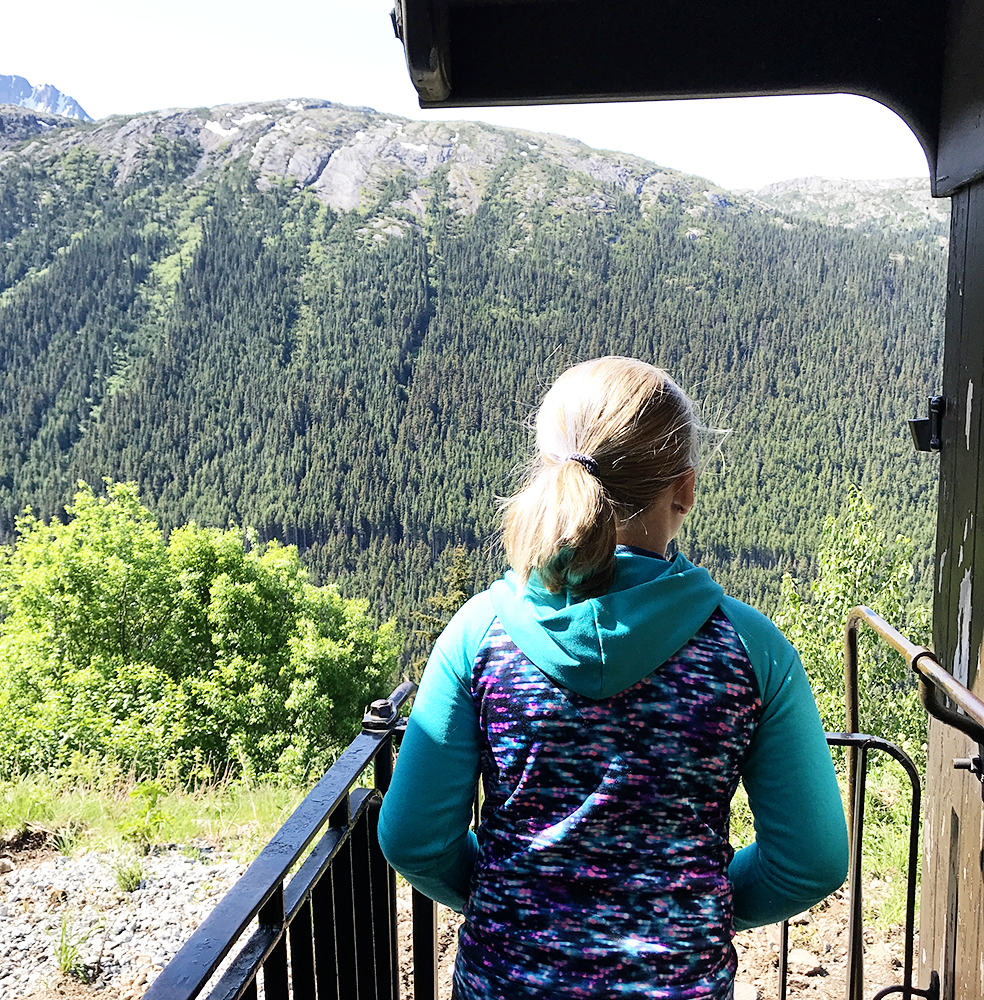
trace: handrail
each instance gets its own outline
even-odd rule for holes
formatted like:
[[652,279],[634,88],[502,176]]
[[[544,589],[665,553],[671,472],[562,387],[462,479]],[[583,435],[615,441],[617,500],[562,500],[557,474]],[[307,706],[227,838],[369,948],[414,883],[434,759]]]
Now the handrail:
[[[933,652],[925,647],[915,645],[867,606],[855,606],[849,613],[845,629],[845,667],[847,726],[849,733],[858,731],[857,631],[862,621],[904,657],[918,677],[921,701],[930,715],[968,735],[979,744],[984,744],[984,703],[940,665]],[[956,711],[944,702],[944,697],[956,704]]]
[[[905,926],[905,953],[903,961],[903,985],[880,990],[876,1000],[898,991],[907,1000],[915,996],[938,998],[938,988],[920,989],[913,985],[915,903],[915,876],[918,852],[921,793],[919,776],[911,760],[902,750],[881,738],[860,733],[858,669],[858,630],[862,621],[908,661],[914,670],[931,652],[910,642],[906,637],[868,607],[856,606],[849,611],[845,628],[845,709],[847,734],[827,734],[828,744],[848,747],[848,791],[847,804],[851,859],[848,946],[849,960],[846,987],[847,1000],[861,1000],[863,992],[861,878],[861,842],[864,814],[866,760],[869,748],[885,751],[903,766],[912,788]],[[921,679],[920,690],[928,686]]]
[[[979,757],[954,763],[975,772],[984,782],[984,702],[943,668],[931,650],[913,643],[866,605],[850,609],[845,628],[845,702],[847,729],[853,735],[859,731],[858,630],[862,622],[907,660],[919,680],[920,699],[928,714],[966,734],[979,743]],[[864,778],[863,764],[867,746],[875,746],[884,742],[871,737],[861,738],[870,741],[863,747],[851,746],[848,752],[848,806],[852,856],[857,862],[852,868],[852,882],[849,945],[850,962],[847,987],[848,1000],[859,1000],[863,986],[863,975],[859,956],[861,951],[860,895],[853,888],[860,878],[860,834],[863,817]],[[912,967],[914,900],[914,883],[911,876],[918,839],[915,823],[918,812],[918,782],[916,778],[910,832],[910,876],[906,904],[906,952],[904,961],[905,979],[902,986],[886,988],[877,994],[877,1000],[899,991],[906,1000],[916,995],[936,1000],[940,994],[940,976],[933,970],[928,989],[922,990],[912,985]],[[891,753],[910,772],[914,771],[902,752],[886,744],[879,747]],[[857,782],[859,749],[862,762],[861,787]],[[828,740],[832,743],[838,742],[829,735]]]

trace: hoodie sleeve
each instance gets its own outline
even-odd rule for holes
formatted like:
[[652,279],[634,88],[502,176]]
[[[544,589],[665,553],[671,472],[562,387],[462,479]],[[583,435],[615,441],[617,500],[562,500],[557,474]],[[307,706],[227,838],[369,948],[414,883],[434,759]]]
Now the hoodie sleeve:
[[387,860],[412,885],[427,896],[460,912],[469,894],[470,879],[479,847],[470,825],[479,776],[480,730],[471,692],[471,671],[474,657],[494,617],[486,593],[471,599],[454,617],[436,643],[423,674],[394,769],[391,784],[384,797],[378,828],[379,843]]
[[763,707],[761,719],[742,767],[742,777],[754,819],[756,841],[736,853],[728,872],[734,888],[735,926],[737,930],[779,921],[809,908],[841,886],[847,874],[848,842],[843,807],[830,753],[810,686],[797,653],[767,618],[738,601],[727,599],[721,605],[746,648],[758,680]]

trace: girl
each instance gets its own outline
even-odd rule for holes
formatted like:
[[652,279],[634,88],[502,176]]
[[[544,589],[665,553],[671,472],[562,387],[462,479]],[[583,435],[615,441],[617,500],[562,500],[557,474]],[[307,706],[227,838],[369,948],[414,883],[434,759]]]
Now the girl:
[[[691,401],[663,370],[630,358],[607,357],[577,365],[562,375],[545,396],[536,419],[536,453],[522,488],[505,506],[504,543],[512,572],[463,606],[438,640],[423,676],[380,818],[379,840],[390,863],[424,894],[464,913],[455,972],[455,994],[460,1000],[578,998],[730,998],[736,967],[733,930],[785,919],[817,902],[841,885],[847,868],[847,836],[840,796],[812,693],[796,653],[767,618],[725,594],[704,570],[665,552],[693,504],[701,429]],[[729,808],[739,780],[744,782],[755,821],[756,841],[735,854],[729,844]],[[485,797],[477,835],[468,828],[479,777]]]

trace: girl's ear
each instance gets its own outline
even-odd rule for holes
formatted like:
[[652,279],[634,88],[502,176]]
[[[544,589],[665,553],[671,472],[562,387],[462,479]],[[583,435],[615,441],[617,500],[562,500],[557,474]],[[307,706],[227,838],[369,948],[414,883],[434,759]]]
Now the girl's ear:
[[684,514],[688,513],[694,504],[696,469],[691,469],[679,476],[672,487],[673,491],[673,505],[675,509]]

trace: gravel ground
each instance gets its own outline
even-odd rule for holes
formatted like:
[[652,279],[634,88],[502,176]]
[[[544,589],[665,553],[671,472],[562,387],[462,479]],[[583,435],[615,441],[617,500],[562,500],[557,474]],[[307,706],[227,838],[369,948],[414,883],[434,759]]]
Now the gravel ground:
[[26,852],[0,858],[0,1000],[15,1000],[55,986],[63,980],[58,965],[74,965],[80,974],[89,977],[101,997],[138,997],[247,866],[234,858],[205,844],[183,850],[173,847],[139,860],[143,875],[138,887],[128,893],[119,887],[114,866],[134,860],[114,853],[93,851],[70,858],[48,852]]
[[[121,890],[114,869],[122,859],[117,854],[93,851],[70,858],[45,850],[10,852],[0,858],[0,1000],[139,1000],[159,972],[247,866],[213,846],[199,844],[185,850],[173,847],[141,860],[144,878],[132,893]],[[842,890],[821,906],[791,921],[788,997],[815,1000],[840,1000],[845,991],[847,918],[847,894]],[[740,933],[735,941],[740,963],[735,1000],[771,1000],[778,996],[779,927],[775,926]],[[886,931],[865,931],[866,996],[880,986],[900,984],[903,937],[899,927]],[[449,1000],[459,916],[442,907],[439,911],[438,943],[440,999]],[[413,1000],[409,888],[402,884],[399,895],[401,998]],[[86,982],[59,972],[59,959],[70,955],[91,981]]]

